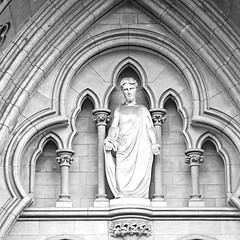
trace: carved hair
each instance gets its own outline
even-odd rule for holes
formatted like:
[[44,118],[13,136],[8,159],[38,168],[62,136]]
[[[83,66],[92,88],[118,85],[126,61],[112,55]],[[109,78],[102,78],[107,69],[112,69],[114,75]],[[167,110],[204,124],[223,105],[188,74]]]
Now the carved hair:
[[120,88],[122,89],[125,84],[131,84],[135,86],[137,89],[138,84],[136,80],[134,78],[130,77],[127,77],[123,78],[120,82]]

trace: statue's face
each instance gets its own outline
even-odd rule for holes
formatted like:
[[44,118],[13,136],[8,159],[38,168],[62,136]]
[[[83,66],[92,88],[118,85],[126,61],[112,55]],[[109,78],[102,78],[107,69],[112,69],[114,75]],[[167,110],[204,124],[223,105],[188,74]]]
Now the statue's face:
[[122,90],[124,96],[127,102],[131,102],[135,101],[136,94],[137,90],[136,86],[133,84],[132,84],[127,83],[123,85]]

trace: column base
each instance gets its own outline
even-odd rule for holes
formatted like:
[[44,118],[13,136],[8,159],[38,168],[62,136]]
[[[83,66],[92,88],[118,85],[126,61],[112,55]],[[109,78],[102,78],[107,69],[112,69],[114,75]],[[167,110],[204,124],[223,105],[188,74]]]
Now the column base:
[[107,199],[107,195],[105,194],[99,194],[98,193],[97,198],[94,202],[94,207],[109,207],[109,199]]
[[109,200],[107,199],[96,199],[94,202],[94,207],[109,207]]
[[72,206],[72,201],[67,201],[57,200],[56,205],[56,207],[62,207],[63,208],[68,207],[72,207],[73,205]]
[[163,198],[158,199],[160,198],[158,198],[156,198],[151,201],[151,206],[154,207],[167,207],[167,203],[165,199]]
[[167,207],[167,203],[165,199],[163,194],[155,194],[154,193],[153,198],[151,202],[151,206],[154,207]]
[[117,198],[115,199],[111,199],[110,202],[110,206],[128,205],[136,205],[140,206],[138,205],[147,206],[151,206],[150,201],[150,199],[140,198]]
[[60,194],[59,198],[56,203],[56,207],[72,207],[72,202],[69,195],[61,194]]
[[201,198],[197,198],[195,197],[194,199],[194,197],[190,199],[188,205],[190,207],[205,207],[205,203]]

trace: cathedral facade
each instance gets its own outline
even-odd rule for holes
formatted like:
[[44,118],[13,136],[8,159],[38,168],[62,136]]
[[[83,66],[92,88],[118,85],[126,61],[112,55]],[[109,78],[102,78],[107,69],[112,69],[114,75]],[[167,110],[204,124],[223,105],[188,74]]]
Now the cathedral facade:
[[[49,0],[44,3],[19,30],[10,42],[6,36],[13,29],[9,21],[1,25],[0,91],[1,96],[0,119],[0,240],[88,240],[99,239],[103,240],[124,239],[177,240],[236,240],[240,238],[240,86],[240,32],[233,22],[226,20],[214,4],[208,1],[188,0],[175,1],[163,0]],[[119,84],[123,77],[132,77],[138,81],[137,102],[146,106],[151,115],[162,153],[154,158],[148,199],[124,199],[116,202],[106,179],[103,143],[111,123],[114,109],[124,101]]]

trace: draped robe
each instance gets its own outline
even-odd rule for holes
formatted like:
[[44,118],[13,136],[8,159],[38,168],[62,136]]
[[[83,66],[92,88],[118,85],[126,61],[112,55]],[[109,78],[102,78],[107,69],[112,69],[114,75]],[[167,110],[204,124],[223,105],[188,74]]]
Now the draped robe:
[[150,115],[147,109],[143,105],[123,106],[125,105],[119,107],[119,121],[117,138],[115,139],[117,143],[117,150],[115,158],[110,151],[105,151],[105,162],[106,174],[109,185],[112,192],[116,198],[127,197],[144,198],[148,198],[149,189],[151,177],[151,172],[153,157],[150,138],[148,130],[149,124],[152,128],[153,126]]

